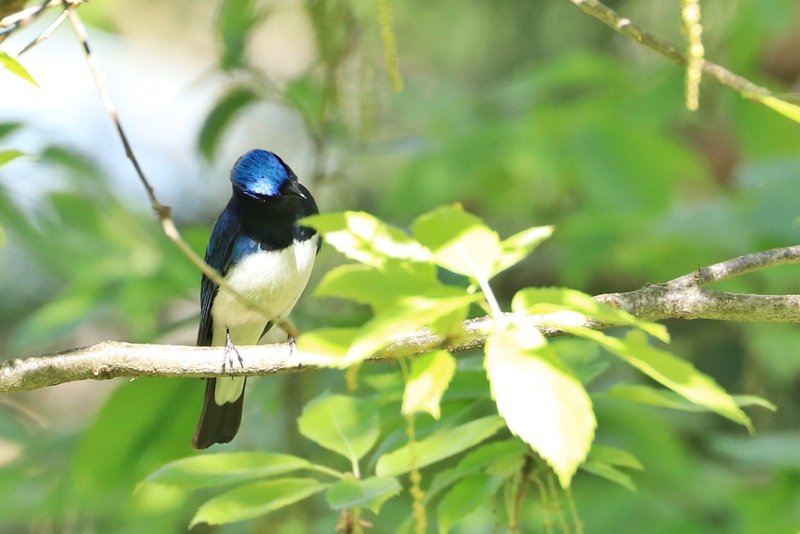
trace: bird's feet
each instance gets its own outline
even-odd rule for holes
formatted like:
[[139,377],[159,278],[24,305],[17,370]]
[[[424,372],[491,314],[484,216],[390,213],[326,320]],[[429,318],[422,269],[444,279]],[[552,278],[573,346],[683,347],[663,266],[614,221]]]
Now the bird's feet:
[[236,355],[240,367],[243,368],[243,359],[233,342],[230,335],[230,331],[226,329],[226,342],[224,350],[223,371],[227,368],[231,376],[233,376],[234,359],[233,356]]

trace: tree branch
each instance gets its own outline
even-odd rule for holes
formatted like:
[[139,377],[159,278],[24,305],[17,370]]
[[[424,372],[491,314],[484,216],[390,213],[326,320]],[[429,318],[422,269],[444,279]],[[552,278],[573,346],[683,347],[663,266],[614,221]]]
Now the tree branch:
[[[645,30],[627,18],[621,16],[616,12],[597,0],[569,0],[583,12],[596,18],[616,31],[655,51],[679,65],[686,66],[688,61],[687,54],[675,45]],[[760,86],[741,76],[737,75],[723,67],[703,59],[702,64],[702,72],[718,82],[735,90],[744,96],[751,94],[770,96],[789,102],[800,105],[800,94],[796,93],[775,94],[765,87]]]
[[[0,365],[0,392],[27,391],[79,380],[148,376],[171,377],[204,377],[233,375],[256,376],[305,370],[316,367],[315,360],[295,351],[290,343],[238,347],[244,364],[229,371],[222,368],[223,358],[219,347],[205,347],[137,344],[109,341],[88,347],[23,359],[11,360]],[[705,319],[758,322],[800,322],[800,295],[769,295],[725,293],[701,289],[710,284],[759,270],[783,265],[800,263],[800,245],[746,255],[703,268],[663,284],[649,285],[634,291],[597,295],[597,300],[624,310],[641,319],[651,321],[670,319]],[[468,320],[464,324],[465,335],[457,341],[449,340],[426,329],[399,337],[388,347],[369,360],[382,361],[444,348],[453,352],[482,347],[493,324],[490,316]],[[538,327],[548,337],[563,335],[560,330],[540,326],[547,323],[547,316],[514,316],[515,321],[525,321]],[[612,325],[589,324],[593,328],[607,328]]]

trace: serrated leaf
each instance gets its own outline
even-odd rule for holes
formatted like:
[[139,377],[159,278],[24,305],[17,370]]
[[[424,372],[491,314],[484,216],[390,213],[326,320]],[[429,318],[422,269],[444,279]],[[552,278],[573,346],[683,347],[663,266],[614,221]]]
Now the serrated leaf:
[[9,150],[0,150],[0,166],[4,165],[9,162],[15,159],[24,155],[24,153],[18,150],[11,149]]
[[625,467],[639,470],[643,470],[644,468],[640,461],[632,454],[624,450],[612,447],[598,445],[594,445],[590,451],[587,460],[598,462],[614,466]]
[[537,328],[510,325],[506,328],[493,332],[487,340],[485,364],[498,410],[505,420],[510,430],[530,445],[549,463],[558,476],[562,486],[567,487],[576,469],[585,459],[593,439],[596,423],[589,396],[578,381],[559,360]]
[[492,271],[492,277],[514,265],[529,255],[542,242],[547,239],[552,235],[554,228],[551,226],[543,226],[528,229],[512,236],[501,242],[502,253]]
[[645,334],[636,330],[629,332],[623,340],[617,339],[587,328],[577,327],[564,329],[575,335],[594,340],[609,351],[650,377],[694,403],[704,407],[746,427],[751,433],[753,429],[749,418],[737,405],[734,399],[710,377],[699,371],[690,363],[668,352],[651,346]]
[[345,298],[375,307],[379,307],[405,297],[430,294],[439,290],[441,284],[437,281],[433,272],[426,276],[420,273],[407,270],[400,267],[392,268],[377,269],[368,265],[350,264],[340,266],[328,272],[317,287],[315,291],[315,296],[324,296]]
[[800,123],[800,106],[782,100],[769,95],[762,95],[755,93],[742,93],[747,98],[755,99],[760,102],[776,111],[793,120]]
[[412,231],[414,238],[430,250],[436,263],[448,270],[480,280],[487,280],[491,277],[494,267],[500,258],[502,251],[498,235],[486,226],[480,218],[466,212],[458,205],[441,207],[418,218],[412,225]]
[[0,64],[4,66],[10,72],[24,79],[39,88],[39,84],[35,80],[19,61],[8,54],[6,52],[0,51]]
[[175,486],[191,489],[241,483],[285,473],[295,470],[306,468],[311,465],[308,461],[291,455],[263,452],[238,452],[209,454],[181,459],[163,466],[146,478],[145,482]]
[[408,444],[394,451],[382,455],[376,464],[376,475],[381,476],[396,476],[410,471],[415,468],[421,468],[459,453],[481,442],[494,434],[505,425],[501,417],[495,416],[489,416],[455,427],[439,431],[427,438],[412,444]]
[[447,534],[451,528],[465,519],[472,513],[489,502],[493,497],[502,483],[503,478],[490,476],[484,473],[474,473],[457,482],[453,487],[442,499],[438,507],[438,525],[440,534]]
[[200,507],[190,523],[189,528],[201,523],[206,523],[210,525],[220,525],[259,517],[308,497],[325,489],[329,486],[311,478],[286,478],[254,483],[239,487],[211,499]]
[[369,508],[377,514],[384,502],[400,493],[402,487],[397,479],[392,477],[372,477],[363,480],[349,479],[342,480],[332,485],[327,492],[327,500],[330,507],[334,510],[341,510],[364,507]]
[[372,319],[362,326],[357,338],[350,347],[340,365],[344,366],[351,365],[371,356],[391,344],[395,338],[419,330],[444,316],[459,317],[453,314],[458,310],[465,308],[478,299],[480,295],[465,295],[459,288],[443,287],[438,291],[442,294],[439,298],[418,296],[405,298],[379,310]]
[[[674,391],[658,389],[643,385],[620,384],[611,388],[605,395],[610,398],[621,399],[668,408],[694,412],[712,411],[708,406],[698,405],[686,399]],[[776,412],[777,407],[767,400],[756,396],[742,395],[731,396],[739,407],[759,406]]]
[[669,342],[669,335],[665,326],[660,324],[643,321],[624,311],[597,301],[590,295],[572,289],[549,287],[551,288],[528,288],[518,291],[512,302],[512,310],[516,312],[525,312],[536,315],[540,314],[544,315],[567,311],[577,312],[583,315],[594,319],[602,323],[624,326],[633,326],[651,335],[664,342]]
[[298,421],[301,434],[322,446],[347,458],[355,465],[360,458],[374,446],[379,434],[378,416],[373,406],[367,401],[349,396],[325,394],[307,403]]
[[402,231],[383,222],[368,213],[347,211],[343,212],[325,213],[304,218],[300,222],[304,225],[310,226],[320,231],[326,241],[348,257],[356,261],[377,267],[381,267],[392,259],[398,259],[416,261],[426,261],[430,256],[430,252]]
[[214,159],[220,141],[227,128],[237,113],[259,99],[259,95],[252,89],[247,87],[234,87],[218,100],[206,118],[198,137],[198,148],[201,154],[209,161]]
[[409,378],[405,388],[402,407],[402,414],[408,414],[418,412],[426,412],[430,414],[437,420],[440,416],[440,404],[441,398],[454,375],[456,368],[456,361],[448,351],[440,350],[414,358]]
[[613,466],[604,463],[593,461],[587,461],[579,467],[583,470],[601,477],[624,487],[632,492],[636,492],[636,489],[630,476],[622,471]]

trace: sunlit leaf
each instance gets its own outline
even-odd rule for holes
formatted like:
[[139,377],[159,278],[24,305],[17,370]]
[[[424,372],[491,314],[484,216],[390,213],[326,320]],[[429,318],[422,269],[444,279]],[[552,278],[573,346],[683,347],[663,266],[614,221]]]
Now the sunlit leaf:
[[650,345],[644,332],[634,330],[628,333],[623,341],[588,328],[576,327],[565,329],[571,333],[594,340],[609,351],[635,367],[658,382],[678,393],[687,399],[746,427],[752,432],[752,425],[749,418],[737,405],[734,399],[710,377],[700,372],[689,363],[666,351],[658,349]]
[[3,65],[10,72],[24,79],[39,88],[39,85],[20,62],[5,52],[0,51],[0,65]]
[[554,228],[551,226],[543,226],[528,229],[512,236],[501,242],[502,253],[493,269],[492,276],[493,276],[507,269],[520,261],[526,257],[542,242],[552,235]]
[[439,419],[440,415],[440,401],[456,370],[456,361],[449,352],[442,350],[419,356],[413,359],[410,373],[403,397],[402,412],[406,414],[417,412],[426,412],[431,414],[434,418]]
[[253,89],[246,87],[234,87],[218,100],[206,118],[198,137],[198,148],[201,154],[208,160],[213,160],[220,142],[223,136],[234,117],[243,109],[252,103],[258,101],[259,96]]
[[181,459],[163,466],[147,478],[145,482],[169,485],[192,489],[240,483],[268,477],[308,467],[310,463],[306,460],[290,455],[266,452],[235,452],[227,453],[208,454]]
[[354,264],[346,264],[338,267],[327,273],[315,290],[315,296],[329,296],[345,298],[361,303],[377,307],[393,302],[401,298],[417,295],[425,295],[437,292],[442,285],[435,279],[435,272],[430,272],[431,276],[427,276],[398,267],[379,269],[366,265]]
[[335,367],[344,365],[346,355],[350,347],[359,335],[359,328],[323,328],[304,333],[297,341],[296,353],[306,364]]
[[[611,388],[605,395],[610,398],[623,399],[646,404],[692,412],[712,411],[710,407],[693,403],[672,390],[658,389],[643,385],[620,384]],[[742,395],[732,395],[733,399],[739,407],[758,406],[774,411],[777,409],[775,405],[767,400],[756,396]]]
[[430,257],[429,251],[402,231],[383,222],[371,215],[364,212],[347,212],[325,213],[304,218],[302,224],[314,227],[323,235],[326,241],[348,257],[359,262],[378,267],[382,266],[391,259],[401,259],[419,261],[423,261]]
[[362,480],[347,479],[337,482],[330,487],[326,495],[329,506],[334,510],[342,510],[360,507],[367,507],[377,513],[386,500],[399,494],[402,488],[398,480],[392,477],[373,477]]
[[485,363],[495,401],[510,430],[532,446],[554,469],[563,486],[567,487],[578,465],[583,462],[592,442],[596,425],[590,399],[580,383],[559,360],[538,329],[513,325],[492,333],[487,341]]
[[643,321],[624,311],[599,302],[587,294],[572,289],[552,288],[526,288],[517,292],[512,302],[512,310],[516,312],[526,312],[532,314],[548,314],[567,311],[577,312],[603,323],[618,325],[634,326],[665,342],[669,342],[669,335],[665,326],[660,324]]
[[501,417],[494,416],[487,416],[453,428],[439,431],[427,438],[405,446],[381,456],[376,465],[376,475],[381,476],[396,476],[410,471],[415,468],[421,468],[459,453],[481,442],[494,434],[505,425]]
[[349,459],[354,464],[373,447],[379,435],[379,425],[377,414],[374,408],[368,401],[343,395],[328,395],[324,394],[308,403],[298,421],[300,432],[309,439],[328,449],[338,453]]
[[451,271],[478,279],[487,280],[491,277],[495,265],[503,252],[497,234],[486,226],[481,219],[464,211],[461,206],[454,205],[439,208],[418,218],[413,224],[413,237],[431,251],[437,264]]
[[262,516],[301,500],[326,489],[328,485],[311,478],[286,478],[254,483],[236,488],[209,500],[200,507],[191,522],[189,528],[201,523],[206,523],[210,525],[217,525],[235,522]]
[[418,296],[401,299],[389,307],[382,308],[376,315],[361,328],[357,337],[348,351],[341,365],[350,365],[369,357],[391,344],[392,340],[405,334],[411,333],[433,323],[439,318],[450,315],[456,321],[461,316],[451,314],[467,307],[479,297],[478,295],[465,295],[460,289],[444,287],[440,289],[441,298],[430,298]]
[[438,524],[440,533],[445,534],[455,525],[463,521],[473,512],[486,505],[493,497],[502,483],[503,479],[499,477],[493,477],[481,472],[469,475],[455,484],[451,490],[443,497],[438,507]]

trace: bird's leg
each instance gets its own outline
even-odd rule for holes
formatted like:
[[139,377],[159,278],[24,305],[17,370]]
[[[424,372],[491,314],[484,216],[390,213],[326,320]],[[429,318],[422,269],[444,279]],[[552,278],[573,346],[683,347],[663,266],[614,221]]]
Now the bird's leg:
[[240,366],[243,368],[243,359],[231,338],[229,329],[226,328],[226,342],[224,351],[223,372],[227,364],[231,377],[233,377],[233,368],[234,364],[233,355],[235,352]]

